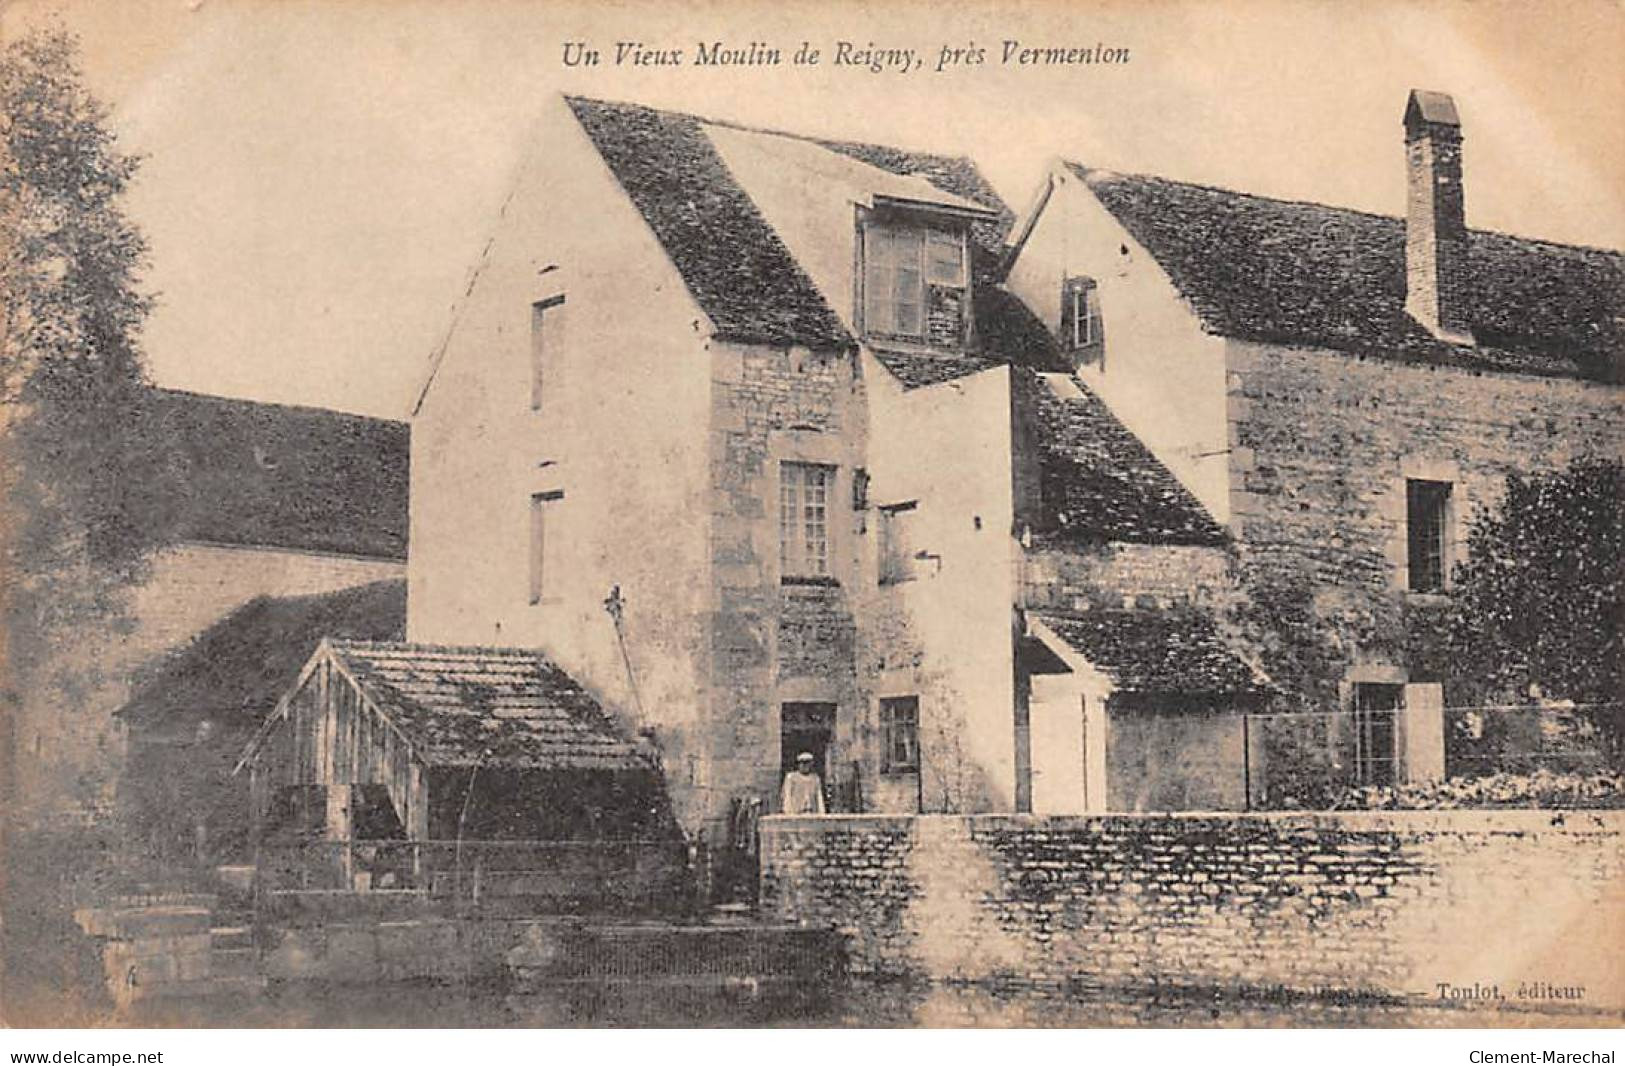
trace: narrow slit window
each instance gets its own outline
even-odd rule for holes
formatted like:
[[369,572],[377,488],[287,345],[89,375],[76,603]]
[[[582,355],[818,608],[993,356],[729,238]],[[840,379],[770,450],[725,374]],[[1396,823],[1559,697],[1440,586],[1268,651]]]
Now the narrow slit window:
[[529,602],[533,605],[540,603],[548,591],[547,554],[548,536],[547,523],[549,510],[562,499],[563,493],[559,491],[532,494],[530,498],[529,561]]
[[531,410],[539,412],[542,408],[546,382],[557,359],[563,339],[564,319],[564,297],[560,295],[533,304],[531,326]]

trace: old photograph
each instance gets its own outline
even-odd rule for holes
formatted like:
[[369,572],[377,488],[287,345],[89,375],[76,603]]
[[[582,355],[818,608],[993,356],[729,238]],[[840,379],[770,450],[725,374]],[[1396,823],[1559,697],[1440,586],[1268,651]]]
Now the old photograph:
[[7,1027],[1603,1028],[1625,1023],[1625,85],[1619,3],[1077,3],[879,4],[14,0],[0,7],[0,575],[0,1017]]

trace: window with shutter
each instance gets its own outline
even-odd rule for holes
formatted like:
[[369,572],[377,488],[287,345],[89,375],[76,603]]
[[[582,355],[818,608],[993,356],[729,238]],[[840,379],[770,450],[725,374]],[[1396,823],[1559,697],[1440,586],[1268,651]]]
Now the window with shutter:
[[879,507],[879,584],[886,585],[907,581],[915,578],[915,561],[911,533],[917,506],[915,501]]
[[904,341],[957,350],[964,348],[969,304],[966,239],[963,231],[907,223],[873,221],[863,227],[863,315],[865,335],[875,339]]

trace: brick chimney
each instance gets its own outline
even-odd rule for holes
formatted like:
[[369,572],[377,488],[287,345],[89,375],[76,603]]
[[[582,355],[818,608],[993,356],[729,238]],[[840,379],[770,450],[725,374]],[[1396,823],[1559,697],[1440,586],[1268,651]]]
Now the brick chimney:
[[1411,90],[1404,117],[1408,179],[1406,227],[1406,311],[1440,340],[1461,344],[1473,344],[1469,304],[1469,247],[1464,215],[1460,122],[1453,99],[1446,93]]

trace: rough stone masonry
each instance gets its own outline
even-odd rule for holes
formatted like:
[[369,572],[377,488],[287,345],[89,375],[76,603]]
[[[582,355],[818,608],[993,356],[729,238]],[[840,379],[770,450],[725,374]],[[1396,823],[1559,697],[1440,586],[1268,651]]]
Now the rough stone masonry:
[[1141,990],[1167,988],[1286,998],[1403,1000],[1461,1005],[1462,989],[1478,990],[1489,1007],[1625,1009],[1625,980],[1614,933],[1625,916],[1623,812],[1488,811],[1129,815],[1087,817],[979,816],[768,818],[762,826],[762,901],[770,919],[836,928],[843,935],[853,973],[949,981]]

